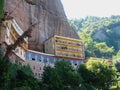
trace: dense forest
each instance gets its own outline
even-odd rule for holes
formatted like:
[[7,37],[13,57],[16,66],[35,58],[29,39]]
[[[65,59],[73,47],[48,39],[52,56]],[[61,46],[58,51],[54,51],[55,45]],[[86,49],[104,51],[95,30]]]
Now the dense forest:
[[91,57],[106,58],[110,58],[119,51],[120,47],[120,29],[119,31],[120,27],[120,16],[103,17],[98,17],[90,16],[85,18],[79,19],[77,19],[69,20],[71,25],[75,27],[80,37],[83,41],[85,43],[86,53],[86,57]]

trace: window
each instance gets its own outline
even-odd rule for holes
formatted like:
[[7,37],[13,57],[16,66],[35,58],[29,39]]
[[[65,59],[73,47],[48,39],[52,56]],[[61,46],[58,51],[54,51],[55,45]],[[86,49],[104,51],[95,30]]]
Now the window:
[[41,62],[41,59],[39,59],[39,62]]
[[73,54],[74,57],[77,55]]
[[62,46],[61,49],[67,49],[67,46]]
[[75,63],[75,66],[77,66],[77,63]]
[[31,53],[31,60],[35,61],[36,60],[35,56],[37,56],[33,53]]
[[80,44],[78,43],[75,45],[80,46]]
[[73,65],[77,66],[75,65],[77,65],[77,61],[75,60],[73,60]]
[[35,61],[35,58],[32,58],[33,61]]

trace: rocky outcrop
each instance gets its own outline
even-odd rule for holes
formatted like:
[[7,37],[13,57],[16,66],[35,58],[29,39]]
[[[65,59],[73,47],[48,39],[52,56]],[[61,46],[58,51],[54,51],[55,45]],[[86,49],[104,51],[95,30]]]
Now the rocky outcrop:
[[62,5],[61,0],[5,0],[5,10],[12,14],[10,15],[13,16],[21,28],[25,31],[30,25],[30,23],[34,23],[38,22],[38,23],[32,32],[32,36],[33,37],[29,38],[29,49],[30,49],[43,52],[43,45],[44,41],[48,39],[49,38],[54,35],[58,35],[68,37],[75,38],[79,38],[77,34],[73,28],[71,27],[70,26],[68,22]]

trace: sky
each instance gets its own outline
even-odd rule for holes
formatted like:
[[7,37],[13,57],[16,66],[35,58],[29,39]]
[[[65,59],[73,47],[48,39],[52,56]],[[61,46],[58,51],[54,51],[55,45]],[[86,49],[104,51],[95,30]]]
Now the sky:
[[69,19],[77,18],[77,19],[86,17],[87,16],[93,16],[104,17],[108,17],[112,15],[120,15],[120,0],[61,0],[65,11],[66,15],[68,18]]

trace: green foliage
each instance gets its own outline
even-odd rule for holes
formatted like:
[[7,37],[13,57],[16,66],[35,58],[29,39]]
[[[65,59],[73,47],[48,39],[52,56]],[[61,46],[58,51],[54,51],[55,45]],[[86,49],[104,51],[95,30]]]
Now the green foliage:
[[95,45],[97,52],[96,51],[97,55],[96,53],[97,57],[102,56],[107,58],[111,57],[114,51],[113,47],[108,47],[105,42],[100,42],[102,43],[96,43]]
[[93,40],[90,35],[85,32],[80,33],[78,34],[82,37],[81,38],[83,41],[85,45],[86,53],[86,57],[90,57],[91,55],[91,57],[95,56],[95,50],[94,52],[95,48],[95,42],[93,42]]
[[113,63],[115,66],[118,72],[120,72],[120,49],[117,54],[114,56],[113,57]]
[[[90,16],[83,19],[80,19],[70,20],[71,25],[77,28],[78,33],[81,39],[84,41],[86,49],[86,56],[88,57],[92,56],[97,57],[103,58],[101,57],[107,58],[111,58],[113,53],[114,55],[119,49],[117,39],[118,41],[120,37],[118,33],[116,33],[117,26],[120,26],[120,16],[115,16],[100,18],[102,17],[94,17]],[[107,52],[105,49],[104,51],[101,49],[97,47],[96,48],[96,43],[98,46],[98,43],[100,48],[101,43],[105,43],[107,45],[105,45],[107,48]],[[105,37],[104,37],[99,34],[98,36],[98,33],[100,30],[101,32]],[[104,52],[106,51],[106,53],[104,54],[100,54]],[[94,36],[97,35],[97,37]]]
[[59,61],[55,63],[55,68],[47,67],[45,67],[45,70],[43,74],[43,83],[47,88],[49,90],[66,90],[64,89],[69,90],[84,90],[80,88],[86,88],[83,86],[78,87],[80,86],[78,85],[81,85],[83,80],[82,79],[80,75],[76,72],[74,71],[70,63],[66,61],[62,60],[64,61]]
[[10,63],[9,60],[4,60],[2,56],[2,54],[0,54],[0,76],[1,74],[0,79],[0,90],[2,89],[5,90],[37,90],[39,89],[41,84],[40,81],[39,81],[35,78],[34,77],[32,72],[29,66],[20,66],[16,64]]
[[15,64],[13,64],[11,63],[9,67],[9,69],[7,75],[7,83],[6,81],[7,85],[6,87],[9,88],[13,89],[16,88],[30,88],[27,90],[37,90],[39,87],[39,81],[33,77],[33,73],[32,72],[28,66],[19,66]]
[[59,77],[57,73],[54,69],[54,68],[49,67],[45,67],[45,69],[43,70],[45,70],[43,74],[43,84],[47,89],[48,90],[63,90],[63,86],[61,78]]
[[111,67],[110,69],[109,63],[108,63],[105,61],[99,61],[91,60],[84,64],[83,64],[79,66],[77,71],[73,70],[69,62],[65,61],[59,61],[55,63],[55,67],[54,68],[47,66],[49,67],[45,67],[43,75],[43,84],[44,88],[43,90],[74,90],[109,90],[111,86],[112,86],[115,81],[116,83],[116,71],[115,67]]
[[84,65],[81,65],[78,70],[78,74],[79,72],[82,77],[86,86],[87,85],[93,86],[93,88],[96,88],[104,90],[109,89],[111,87],[112,83],[116,78],[116,71],[114,67],[112,68],[110,68],[108,63],[104,61],[100,61],[90,60]]
[[110,58],[112,55],[114,51],[114,48],[112,47],[108,47],[106,43],[104,42],[100,42],[100,43],[95,41],[94,42],[92,38],[89,33],[88,35],[86,32],[81,32],[83,33],[80,33],[81,38],[83,41],[85,45],[86,53],[86,57],[99,57],[100,58],[101,57]]
[[5,86],[6,78],[5,76],[7,76],[7,74],[9,67],[8,68],[9,64],[9,61],[7,60],[3,60],[3,57],[1,51],[0,52],[0,80],[1,84],[0,82],[0,87],[5,87],[6,85]]
[[82,83],[82,79],[73,69],[70,63],[71,62],[68,62],[64,60],[63,61],[57,62],[55,64],[55,68],[58,74],[62,80],[63,81],[63,85],[66,86],[66,90],[68,86],[72,88],[79,86],[80,83]]
[[71,20],[69,21],[73,23],[71,24],[75,24],[76,28],[77,26],[79,30],[82,31],[86,31],[90,34],[92,34],[90,35],[94,34],[94,32],[98,31],[104,28],[104,29],[108,27],[109,28],[113,27],[118,23],[120,22],[120,16],[111,16],[110,18],[108,17],[99,18],[101,17],[88,16],[90,17],[86,17],[85,19],[79,19]]
[[115,62],[114,60],[114,64],[117,69],[118,72],[120,72],[120,60],[116,60]]

